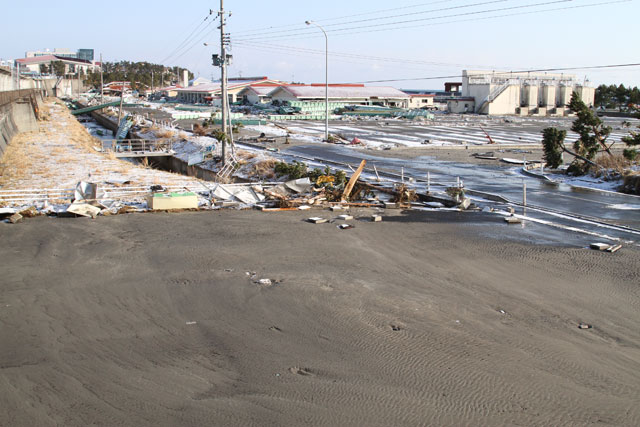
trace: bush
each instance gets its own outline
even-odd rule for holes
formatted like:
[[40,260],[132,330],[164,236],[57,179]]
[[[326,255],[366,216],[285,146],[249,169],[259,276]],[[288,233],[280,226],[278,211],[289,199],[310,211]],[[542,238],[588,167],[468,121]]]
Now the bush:
[[274,170],[277,176],[283,176],[288,175],[289,179],[298,179],[306,176],[307,172],[307,168],[305,164],[299,161],[295,161],[291,164],[283,162],[278,162],[275,166]]

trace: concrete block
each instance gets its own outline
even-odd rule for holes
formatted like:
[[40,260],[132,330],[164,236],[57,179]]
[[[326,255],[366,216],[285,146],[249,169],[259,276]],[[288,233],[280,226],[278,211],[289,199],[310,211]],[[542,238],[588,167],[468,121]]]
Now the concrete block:
[[307,221],[315,224],[327,223],[327,219],[319,217],[312,217],[307,219]]
[[15,224],[23,220],[23,216],[18,213],[16,213],[12,215],[9,218],[10,223]]
[[382,217],[379,215],[372,215],[371,218],[372,222],[380,222],[382,221]]
[[338,219],[343,220],[352,220],[353,218],[353,216],[348,214],[343,214],[338,216]]
[[148,196],[147,200],[149,208],[155,210],[191,209],[196,209],[198,206],[198,199],[195,193],[187,192],[189,193],[155,193]]

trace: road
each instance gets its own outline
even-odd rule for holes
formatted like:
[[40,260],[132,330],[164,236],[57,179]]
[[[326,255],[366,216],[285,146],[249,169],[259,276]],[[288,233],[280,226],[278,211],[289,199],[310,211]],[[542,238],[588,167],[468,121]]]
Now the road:
[[[640,241],[640,231],[635,232],[609,228],[595,223],[599,221],[614,225],[640,229],[640,210],[617,209],[613,206],[631,206],[640,204],[640,197],[614,193],[579,191],[567,185],[551,185],[542,181],[521,174],[518,167],[488,166],[439,161],[428,157],[421,157],[410,160],[380,157],[343,146],[326,144],[322,145],[315,144],[298,146],[287,149],[282,153],[302,156],[319,160],[348,163],[356,166],[364,158],[371,164],[375,164],[377,169],[397,173],[403,168],[405,176],[423,180],[430,174],[432,182],[455,183],[457,176],[462,179],[466,188],[499,195],[517,203],[522,201],[523,182],[527,183],[527,205],[543,208],[544,212],[528,209],[527,214],[535,218],[568,227],[578,227],[585,231],[630,241]],[[588,223],[551,212],[555,211],[596,220]]]

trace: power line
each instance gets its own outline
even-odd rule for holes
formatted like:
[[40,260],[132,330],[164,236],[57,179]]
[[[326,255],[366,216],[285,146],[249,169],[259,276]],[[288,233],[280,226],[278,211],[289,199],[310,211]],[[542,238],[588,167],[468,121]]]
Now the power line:
[[[372,31],[380,31],[379,27],[386,26],[391,26],[416,22],[421,22],[464,16],[475,15],[512,10],[543,6],[554,4],[571,2],[575,0],[553,0],[551,1],[500,8],[475,11],[433,17],[399,21],[388,23],[381,23],[376,26],[376,30],[369,30]],[[272,39],[287,38],[300,34],[293,34],[291,35],[270,36],[260,37],[241,38],[237,40],[246,41]],[[327,30],[328,33],[337,33],[365,28],[371,28],[368,24],[367,26],[359,26]],[[406,26],[398,28],[407,28]]]
[[[391,11],[404,10],[412,8],[422,7],[423,6],[449,2],[454,0],[441,0],[434,2],[424,2],[419,4],[407,6],[379,10],[355,14],[343,16],[332,18],[316,19],[315,22],[324,22],[349,18],[369,15],[388,12]],[[299,27],[306,28],[308,27],[304,24],[297,23],[295,24],[282,25],[276,26],[264,27],[256,29],[240,31],[235,32],[235,34],[243,34],[247,33],[260,32],[263,30],[269,30],[275,28]]]
[[160,63],[164,63],[180,52],[180,50],[187,46],[193,39],[194,36],[197,37],[196,33],[204,23],[206,25],[199,31],[201,31],[198,35],[207,28],[207,26],[214,22],[216,18],[207,25],[206,24],[211,16],[210,12],[192,31],[184,40],[163,59]]
[[[422,28],[428,26],[440,25],[454,23],[478,21],[497,18],[532,14],[557,11],[583,8],[628,2],[633,0],[612,0],[614,1],[609,1],[576,6],[571,6],[556,8],[514,13],[505,14],[486,17],[476,17],[468,19],[463,19],[426,24],[422,24],[411,26],[407,26],[388,28],[378,28],[362,31],[336,33],[339,31],[346,31],[350,29],[335,30],[330,32],[335,36],[350,35],[375,32],[390,31],[401,29]],[[313,36],[301,37],[296,37],[296,40],[315,38],[319,36],[311,35]],[[458,14],[450,16],[462,16],[468,14]],[[536,5],[530,5],[522,7],[530,7]],[[491,11],[484,11],[480,13],[487,13]],[[244,39],[244,41],[250,41],[250,39]],[[270,37],[260,38],[262,39],[266,39]],[[436,20],[440,18],[432,18]],[[573,1],[571,0],[563,0],[566,1]]]
[[[629,63],[625,64],[619,64],[597,65],[592,66],[570,67],[531,69],[516,71],[506,71],[494,73],[478,74],[474,74],[474,77],[479,76],[508,76],[512,74],[536,72],[553,72],[595,69],[621,68],[630,67],[636,67],[640,66],[640,63]],[[408,81],[435,80],[449,78],[453,78],[464,77],[461,75],[457,74],[455,75],[437,76],[412,78],[392,79],[377,80],[354,82],[359,84],[382,83]]]
[[[343,52],[335,52],[329,51],[329,55],[339,57],[376,61],[420,65],[446,66],[488,68],[495,68],[495,65],[490,66],[469,64],[449,63],[416,60],[397,58],[355,54]],[[266,43],[252,42],[236,42],[241,47],[253,47],[257,49],[264,48],[286,51],[308,53],[320,55],[325,55],[324,51],[320,50],[290,46],[276,45]]]
[[[411,13],[407,13],[376,18],[372,18],[328,24],[323,25],[324,28],[357,23],[386,20],[408,16],[413,16],[417,15],[443,11],[474,7],[479,6],[496,3],[503,3],[511,0],[491,0],[478,3],[455,6],[445,8],[433,9],[425,11],[419,11]],[[298,32],[307,33],[312,30],[307,29],[303,31],[303,29],[296,29],[292,30],[282,30],[269,32],[260,34],[267,34],[272,35],[278,33],[283,33]],[[455,0],[445,0],[437,3],[449,2]],[[248,35],[244,37],[251,37],[256,35]],[[568,2],[572,0],[564,0]]]
[[203,29],[196,37],[201,35],[203,36],[196,40],[189,47],[185,49],[178,55],[173,58],[172,61],[176,61],[192,50],[193,48],[201,43],[208,37],[217,29],[215,28],[214,28],[210,30],[206,33],[205,32],[211,25],[215,21],[211,21],[208,26]]

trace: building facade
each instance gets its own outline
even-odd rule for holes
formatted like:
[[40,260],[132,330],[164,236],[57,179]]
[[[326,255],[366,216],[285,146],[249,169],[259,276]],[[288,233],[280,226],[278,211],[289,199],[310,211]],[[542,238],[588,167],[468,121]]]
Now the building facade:
[[535,115],[544,116],[551,115],[562,116],[568,113],[567,105],[573,92],[577,92],[585,104],[591,107],[594,105],[595,89],[586,82],[579,82],[575,75],[525,72],[520,73],[487,71],[472,71],[464,70],[462,82],[462,97],[474,99],[474,112],[479,114],[498,115]]
[[[397,89],[390,87],[382,87],[358,85],[344,85],[337,84],[333,85],[329,85],[328,91],[329,103],[342,103],[360,105],[371,105],[402,108],[408,108],[409,102],[409,95]],[[273,101],[286,102],[298,101],[307,102],[319,102],[325,100],[325,85],[317,84],[310,85],[283,85],[274,89],[269,95]]]

